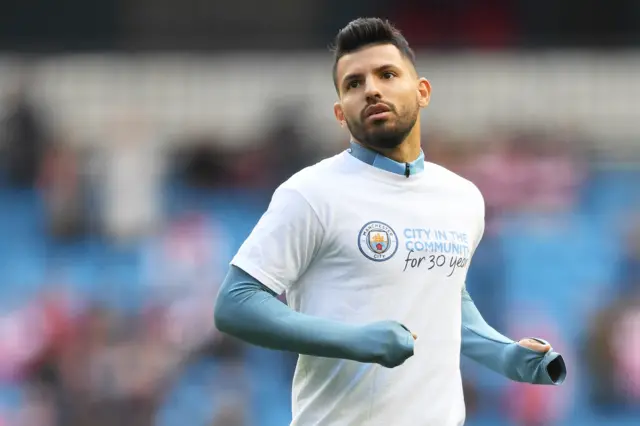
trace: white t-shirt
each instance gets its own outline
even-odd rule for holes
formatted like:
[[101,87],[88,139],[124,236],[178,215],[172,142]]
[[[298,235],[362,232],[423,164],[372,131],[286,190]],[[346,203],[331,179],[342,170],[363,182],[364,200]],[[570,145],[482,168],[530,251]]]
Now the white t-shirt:
[[303,313],[354,324],[364,324],[381,320],[397,320],[418,335],[414,356],[392,370],[379,365],[301,355],[295,372],[293,386],[293,426],[458,426],[464,423],[465,411],[460,370],[461,320],[461,294],[471,257],[481,238],[484,228],[484,203],[481,193],[472,183],[441,167],[427,162],[423,172],[407,177],[383,170],[356,159],[346,151],[298,172],[275,191],[270,206],[231,262],[279,294],[286,292],[290,308]]

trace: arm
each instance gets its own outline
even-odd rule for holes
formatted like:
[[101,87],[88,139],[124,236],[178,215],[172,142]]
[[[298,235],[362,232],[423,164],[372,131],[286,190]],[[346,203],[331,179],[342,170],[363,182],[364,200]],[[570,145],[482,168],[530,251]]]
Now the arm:
[[[562,356],[549,348],[547,352],[541,352],[530,349],[500,334],[485,321],[466,289],[463,288],[461,298],[462,308],[462,324],[461,328],[462,340],[461,351],[463,355],[475,361],[513,381],[535,384],[560,385],[566,378],[566,367]],[[480,191],[476,187],[478,198],[479,211],[478,218],[478,233],[475,243],[474,251],[478,246],[485,231],[485,209],[484,200]],[[544,345],[549,345],[544,340],[534,339]]]
[[[551,350],[545,353],[531,350],[504,336],[487,324],[482,317],[466,289],[462,290],[462,354],[467,357],[504,376],[513,381],[547,385],[560,385],[566,377],[566,366],[561,355]],[[541,342],[547,343],[540,339],[535,339]]]
[[249,343],[273,349],[289,351],[307,355],[348,359],[363,362],[374,362],[390,367],[402,364],[413,352],[413,340],[411,334],[400,324],[388,321],[362,326],[356,326],[311,316],[296,312],[275,298],[291,288],[305,272],[322,247],[325,234],[324,228],[316,212],[298,191],[285,186],[277,189],[267,210],[231,262],[232,266],[220,290],[214,313],[216,325],[219,329]]
[[[363,333],[363,328],[334,321],[302,314],[294,311],[278,300],[275,293],[239,268],[232,266],[224,282],[218,297],[215,309],[215,322],[218,329],[252,344],[272,349],[288,351],[303,354],[331,358],[347,359],[364,362],[394,363],[393,359],[385,359],[384,342],[375,339],[376,333]],[[413,347],[411,335],[403,332],[406,345]]]

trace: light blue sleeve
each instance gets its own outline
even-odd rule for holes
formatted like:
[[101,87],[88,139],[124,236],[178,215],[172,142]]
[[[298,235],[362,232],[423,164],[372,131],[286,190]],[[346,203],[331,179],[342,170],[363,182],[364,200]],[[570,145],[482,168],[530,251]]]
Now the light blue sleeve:
[[321,357],[347,359],[361,362],[399,365],[400,361],[406,359],[408,351],[413,353],[413,339],[410,332],[402,330],[406,335],[406,345],[389,349],[388,334],[369,333],[367,328],[303,314],[293,310],[277,299],[274,292],[243,270],[232,265],[218,294],[214,314],[215,325],[221,331],[249,343],[267,348]]
[[[519,345],[518,343],[502,335],[486,323],[466,289],[462,293],[462,337],[461,354],[496,372],[513,381],[544,385],[560,385],[566,379],[566,366],[562,356],[552,349],[545,353],[537,352]],[[543,339],[535,339],[546,344]]]
[[218,295],[214,313],[215,325],[219,330],[252,344],[273,349],[320,356],[352,359],[360,357],[358,331],[356,327],[332,321],[300,314],[276,299],[275,293],[240,268],[232,265]]

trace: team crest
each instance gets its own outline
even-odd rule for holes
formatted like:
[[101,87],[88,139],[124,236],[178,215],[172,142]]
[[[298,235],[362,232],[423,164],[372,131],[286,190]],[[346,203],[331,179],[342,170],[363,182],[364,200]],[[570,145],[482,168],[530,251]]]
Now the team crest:
[[366,224],[359,232],[358,241],[359,249],[364,256],[371,260],[381,262],[389,259],[395,254],[398,248],[398,240],[395,231],[389,226],[381,222],[375,221]]

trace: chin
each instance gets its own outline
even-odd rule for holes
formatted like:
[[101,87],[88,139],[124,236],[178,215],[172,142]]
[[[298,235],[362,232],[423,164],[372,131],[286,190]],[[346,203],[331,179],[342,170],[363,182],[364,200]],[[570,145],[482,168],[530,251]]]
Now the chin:
[[402,143],[403,139],[395,137],[382,138],[380,137],[375,137],[368,139],[367,144],[374,147],[381,149],[392,149],[398,147]]

